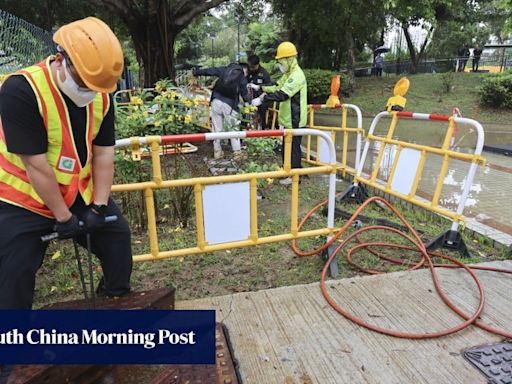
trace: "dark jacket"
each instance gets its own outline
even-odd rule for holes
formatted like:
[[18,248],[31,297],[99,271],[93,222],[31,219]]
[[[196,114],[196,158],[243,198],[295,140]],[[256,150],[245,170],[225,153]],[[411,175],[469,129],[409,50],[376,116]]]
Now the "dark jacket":
[[[251,83],[262,86],[263,85],[269,86],[273,84],[273,83],[269,74],[260,64],[258,71],[255,73],[249,73],[247,77],[246,76],[247,82],[247,83]],[[258,97],[263,92],[260,90],[258,91],[253,91],[253,97]]]
[[[212,67],[214,68],[198,69],[193,71],[193,76],[212,76],[221,77],[227,69],[227,67]],[[215,86],[214,86],[211,98],[211,100],[217,99],[231,106],[232,109],[238,111],[239,97],[236,99],[229,98],[215,91]],[[246,78],[242,75],[240,79],[239,92],[245,102],[248,102],[247,83]]]

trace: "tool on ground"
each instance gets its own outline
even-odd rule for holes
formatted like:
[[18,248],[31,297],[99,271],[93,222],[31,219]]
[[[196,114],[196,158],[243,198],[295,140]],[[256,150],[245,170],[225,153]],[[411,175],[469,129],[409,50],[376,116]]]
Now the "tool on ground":
[[[81,259],[78,247],[78,243],[75,236],[73,239],[73,243],[80,280],[85,300],[89,302],[90,306],[90,309],[95,309],[95,299],[94,282],[93,269],[90,234],[85,228],[84,223],[80,221],[80,226],[84,228],[86,239],[87,258],[88,268],[88,273],[90,296],[87,291],[87,284],[86,282]],[[41,241],[46,242],[56,239],[58,239],[58,232],[54,232],[41,237]],[[117,215],[105,216],[105,223],[114,222],[118,220]]]

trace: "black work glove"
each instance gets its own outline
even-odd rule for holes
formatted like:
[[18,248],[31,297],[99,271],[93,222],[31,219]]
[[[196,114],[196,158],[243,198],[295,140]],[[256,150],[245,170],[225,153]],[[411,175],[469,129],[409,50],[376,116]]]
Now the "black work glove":
[[76,236],[81,233],[83,229],[81,225],[77,216],[73,214],[69,220],[65,222],[61,222],[57,221],[54,226],[54,230],[58,235],[58,239],[62,240],[63,239],[68,239]]
[[85,226],[88,231],[92,231],[100,229],[105,223],[105,218],[107,207],[106,205],[102,205],[90,204],[86,212],[83,216],[83,221]]

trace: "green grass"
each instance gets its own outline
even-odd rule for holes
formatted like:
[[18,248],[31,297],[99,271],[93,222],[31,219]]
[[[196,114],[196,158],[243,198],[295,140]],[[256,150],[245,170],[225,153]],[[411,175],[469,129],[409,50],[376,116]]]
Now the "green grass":
[[[244,292],[292,285],[318,282],[324,262],[319,256],[300,258],[295,255],[288,243],[274,243],[267,245],[158,261],[135,263],[132,279],[133,289],[141,290],[173,286],[177,288],[177,298],[182,300],[210,296],[216,296],[237,292]],[[81,290],[73,250],[70,243],[54,244],[49,252],[50,257],[59,247],[63,254],[57,259],[47,257],[38,275],[35,306],[40,307],[51,302],[81,298]],[[260,201],[260,236],[285,233],[290,229],[289,206],[290,187],[284,187],[274,183],[266,188],[267,199]],[[449,222],[418,209],[398,208],[420,233],[422,240],[426,241],[449,227]],[[300,217],[325,197],[325,179],[311,177],[300,184]],[[482,236],[466,239],[473,256],[468,262],[499,260],[507,258],[505,250],[493,248],[489,241]],[[195,235],[185,231],[175,231],[175,225],[164,223],[159,226],[161,247],[191,246]],[[403,266],[383,262],[371,254],[360,252],[354,258],[361,267],[389,272],[403,270]],[[361,213],[371,219],[386,218],[396,223],[400,222],[388,211],[373,205]],[[360,237],[365,241],[389,241],[405,244],[404,240],[393,234],[385,232],[377,232]],[[348,265],[344,253],[337,257],[341,279],[362,274]],[[413,263],[419,258],[418,253],[389,250],[383,250],[389,255]],[[300,249],[309,250],[322,245],[325,239],[319,237],[302,239],[298,243]],[[147,239],[145,234],[134,234],[134,253],[147,252]],[[326,217],[317,212],[305,226],[304,230],[325,227]],[[339,205],[345,211],[353,212],[358,206],[350,204]],[[96,264],[95,270],[97,278],[101,271]],[[335,224],[341,227],[343,222],[339,221]],[[339,185],[339,191],[345,186]]]
[[[407,100],[406,110],[430,113],[445,114],[451,114],[453,107],[458,107],[464,116],[472,118],[482,122],[504,124],[512,130],[510,123],[512,116],[512,111],[502,109],[498,110],[481,106],[479,102],[478,89],[486,75],[469,73],[453,73],[453,80],[451,89],[448,94],[444,90],[442,74],[429,74],[407,75],[410,82],[410,89],[406,96]],[[384,109],[387,100],[392,94],[394,85],[399,78],[393,74],[388,77],[376,78],[356,78],[356,91],[348,98],[344,98],[343,102],[356,104],[361,108],[364,114],[373,115]]]

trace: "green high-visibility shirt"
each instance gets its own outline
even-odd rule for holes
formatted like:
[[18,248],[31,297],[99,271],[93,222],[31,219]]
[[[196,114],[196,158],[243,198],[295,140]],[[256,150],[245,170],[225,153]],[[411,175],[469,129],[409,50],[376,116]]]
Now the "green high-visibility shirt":
[[307,82],[304,73],[294,57],[291,61],[290,70],[281,77],[275,86],[263,86],[262,88],[267,94],[264,101],[276,101],[280,102],[278,123],[285,128],[299,128],[307,126]]

